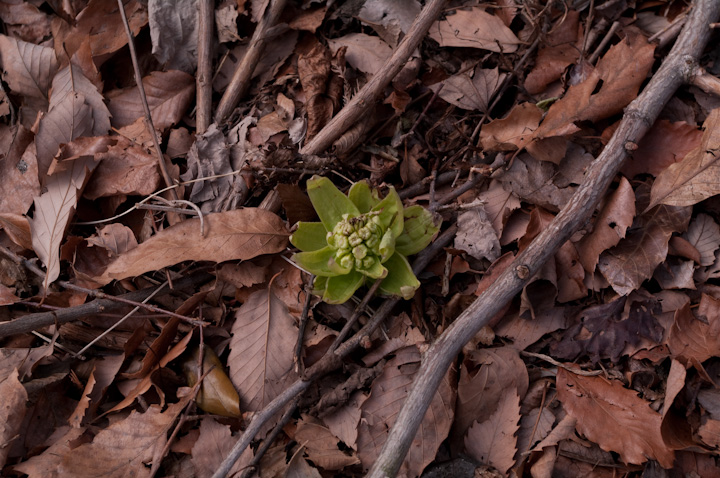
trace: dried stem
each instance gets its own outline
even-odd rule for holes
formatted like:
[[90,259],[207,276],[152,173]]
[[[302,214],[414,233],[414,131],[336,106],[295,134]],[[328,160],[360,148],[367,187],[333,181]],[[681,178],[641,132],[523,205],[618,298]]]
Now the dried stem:
[[600,155],[587,171],[586,179],[569,202],[554,219],[496,280],[474,303],[463,312],[429,349],[414,379],[414,385],[389,434],[381,452],[367,476],[373,478],[396,476],[428,407],[451,363],[464,345],[506,305],[590,216],[629,153],[625,147],[636,145],[658,117],[661,110],[680,85],[687,80],[692,70],[691,66],[702,52],[712,33],[707,24],[716,20],[720,11],[720,3],[715,0],[696,0],[680,37],[662,65],[640,96],[629,105],[617,130]]
[[332,120],[307,144],[301,150],[301,154],[310,155],[316,155],[324,152],[351,126],[358,122],[369,109],[374,106],[375,101],[385,88],[397,74],[424,37],[431,25],[440,14],[447,0],[430,0],[413,23],[406,35],[395,50],[382,71],[375,74],[372,78]]
[[214,1],[210,0],[199,0],[198,5],[198,66],[196,78],[197,114],[196,112],[197,126],[197,134],[202,135],[208,128],[212,120],[212,51],[214,27]]

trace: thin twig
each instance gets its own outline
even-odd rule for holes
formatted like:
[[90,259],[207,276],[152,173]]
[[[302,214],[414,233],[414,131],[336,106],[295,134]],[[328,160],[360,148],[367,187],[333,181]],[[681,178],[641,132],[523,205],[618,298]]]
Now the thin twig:
[[208,128],[212,120],[212,51],[214,27],[214,0],[199,0],[197,20],[198,26],[198,67],[196,77],[196,82],[197,112],[196,116],[197,122],[197,135],[202,135]]
[[328,353],[333,353],[339,346],[348,334],[359,318],[363,313],[369,302],[374,296],[382,281],[382,279],[377,279],[369,289],[360,303],[356,306],[353,314],[339,333],[328,350]]
[[[143,83],[132,34],[127,18],[122,0],[117,0],[120,12],[125,28],[128,39],[128,43],[136,81],[144,111],[146,127],[152,136],[159,167],[163,176],[166,186],[172,185],[173,183],[167,170],[155,128],[154,127]],[[178,199],[177,192],[173,189],[170,193],[174,199]]]
[[253,73],[263,53],[269,29],[276,24],[286,4],[286,0],[271,0],[256,27],[247,49],[241,61],[237,66],[233,76],[218,105],[215,115],[215,121],[220,124],[226,121],[240,100],[248,90]]
[[301,150],[301,154],[320,154],[327,150],[349,127],[359,121],[369,108],[374,106],[376,99],[397,74],[410,56],[425,36],[431,25],[440,14],[447,0],[430,0],[415,20],[405,36],[386,63],[381,71],[375,74],[372,78],[332,120],[307,144]]
[[295,372],[302,376],[302,350],[304,338],[312,296],[311,292],[313,283],[315,276],[310,274],[305,292],[306,296],[304,307],[299,321],[298,332],[298,336],[295,349],[294,358],[294,362]]
[[720,3],[715,0],[696,0],[681,35],[668,56],[641,95],[628,106],[618,128],[601,153],[588,169],[585,180],[568,203],[553,220],[494,282],[441,335],[429,349],[414,379],[414,384],[385,442],[383,448],[367,476],[371,478],[393,477],[399,469],[429,405],[450,365],[464,345],[506,305],[590,216],[629,153],[626,147],[636,145],[655,121],[661,110],[690,72],[689,66],[696,61],[710,38],[708,23],[716,20],[720,11]]

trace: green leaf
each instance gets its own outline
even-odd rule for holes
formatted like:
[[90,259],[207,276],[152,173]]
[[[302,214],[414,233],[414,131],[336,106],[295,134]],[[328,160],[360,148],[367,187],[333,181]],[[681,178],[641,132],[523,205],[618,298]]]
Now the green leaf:
[[383,294],[399,296],[405,299],[411,299],[420,285],[420,283],[414,274],[406,258],[401,254],[395,252],[390,259],[383,264],[388,270],[388,276],[384,279],[379,288]]
[[324,248],[328,245],[326,239],[327,231],[321,222],[298,222],[298,226],[296,230],[290,237],[290,242],[296,247],[302,251],[313,251]]
[[334,277],[329,277],[327,281],[327,286],[323,295],[323,301],[330,304],[341,304],[347,301],[353,295],[356,290],[364,284],[365,276],[355,270],[345,275]]
[[375,198],[374,198],[367,182],[363,180],[353,184],[348,193],[348,197],[355,205],[362,214],[366,213],[372,209],[379,201]]
[[395,237],[391,230],[387,230],[383,236],[378,247],[379,252],[381,257],[381,263],[387,261],[395,252]]
[[362,274],[372,279],[376,279],[381,278],[386,276],[388,272],[386,268],[381,264],[379,260],[375,260],[375,261],[371,267],[367,269],[358,269]]
[[316,276],[313,285],[313,294],[322,296],[324,293],[327,286],[327,282],[329,278],[326,276]]
[[306,252],[301,252],[293,255],[292,260],[305,270],[317,276],[326,276],[330,277],[342,275],[349,273],[351,269],[342,268],[335,260],[334,256],[336,251],[328,246],[318,250]]
[[313,176],[307,183],[307,191],[311,201],[322,223],[328,231],[332,231],[336,224],[342,220],[345,213],[354,218],[360,214],[358,209],[347,196],[345,196],[327,177]]
[[379,217],[383,227],[391,231],[395,239],[402,233],[403,227],[403,206],[400,198],[395,189],[391,187],[386,197],[372,208],[372,211],[380,211]]
[[404,209],[404,229],[402,234],[396,239],[395,246],[395,251],[406,256],[415,254],[427,247],[439,230],[439,221],[435,221],[431,212],[418,205],[408,207]]

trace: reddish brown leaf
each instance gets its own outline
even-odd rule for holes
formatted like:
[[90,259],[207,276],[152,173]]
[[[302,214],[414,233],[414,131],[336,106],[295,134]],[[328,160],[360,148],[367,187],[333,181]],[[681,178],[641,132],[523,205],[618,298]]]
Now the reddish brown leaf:
[[443,47],[453,46],[475,48],[498,52],[512,53],[516,51],[520,42],[510,29],[496,16],[489,14],[479,7],[473,7],[466,10],[456,10],[453,14],[447,13],[444,19],[439,20],[432,24],[428,32],[428,36],[439,43]]
[[340,470],[347,467],[361,462],[354,453],[347,453],[340,448],[340,440],[331,433],[329,429],[322,424],[319,420],[304,414],[302,418],[298,423],[295,435],[295,440],[304,448],[308,458],[316,465],[326,470]]
[[573,374],[559,367],[556,380],[559,399],[567,413],[577,420],[576,429],[604,450],[618,453],[624,462],[634,464],[644,463],[649,459],[657,460],[665,469],[673,466],[674,452],[665,445],[660,434],[661,415],[650,408],[650,403],[638,397],[635,391],[624,388],[620,382],[607,380],[601,377],[587,377]]
[[[192,76],[177,70],[173,70],[165,72],[155,71],[142,79],[155,128],[161,131],[165,131],[180,120],[193,99],[195,90],[195,81]],[[108,107],[112,115],[112,124],[116,127],[128,126],[144,116],[144,112],[137,87],[133,86],[122,90],[111,91],[107,95],[110,101]]]
[[525,147],[532,139],[533,132],[537,129],[543,114],[541,110],[533,104],[525,102],[515,106],[505,118],[494,120],[481,128],[480,138],[484,149],[490,151],[513,151]]
[[9,453],[11,449],[10,443],[18,437],[25,413],[26,408],[25,404],[28,399],[27,393],[25,389],[18,379],[18,372],[16,368],[4,378],[0,381],[0,397],[2,397],[2,405],[0,405],[0,443],[4,444],[0,448],[0,467],[4,466]]
[[0,191],[10,191],[14,193],[0,195],[0,213],[25,214],[31,206],[33,198],[40,194],[40,185],[37,167],[37,161],[32,133],[28,130],[19,125],[15,128],[5,127],[0,128],[0,165]]
[[296,377],[293,368],[293,356],[297,332],[294,319],[283,302],[276,297],[270,288],[252,293],[245,303],[237,310],[233,327],[228,362],[230,377],[240,394],[241,409],[251,411],[259,411],[284,390],[286,383]]
[[679,358],[686,363],[699,363],[717,355],[720,345],[720,301],[706,294],[702,294],[697,313],[699,318],[696,318],[692,311],[689,302],[675,312],[675,319],[668,338],[668,344],[673,357]]
[[[213,417],[205,416],[200,423],[200,434],[192,449],[191,458],[197,478],[209,478],[216,472],[220,465],[230,452],[237,439],[233,437],[229,426],[218,423]],[[228,476],[232,476],[247,466],[251,460],[253,454],[251,449],[247,448],[231,469]]]
[[[369,468],[373,464],[386,440],[388,434],[413,383],[413,379],[420,365],[420,353],[415,345],[398,350],[393,358],[388,361],[382,374],[374,380],[370,396],[362,405],[363,411],[358,433],[358,455],[364,468]],[[406,473],[411,476],[418,476],[427,465],[433,461],[439,447],[448,435],[453,418],[454,392],[450,384],[449,372],[435,393],[401,468],[401,473]]]
[[107,283],[114,279],[121,279],[138,275],[189,260],[199,261],[206,260],[221,262],[232,260],[246,260],[259,255],[280,252],[286,247],[289,234],[280,218],[266,210],[247,208],[206,215],[204,219],[205,236],[200,236],[200,219],[190,219],[163,230],[135,248],[121,255],[109,265],[102,275],[93,279],[101,283]]
[[494,413],[483,422],[476,421],[468,430],[465,440],[465,447],[469,455],[481,463],[490,465],[502,473],[506,473],[514,464],[514,456],[517,449],[517,439],[515,435],[519,428],[520,412],[519,398],[516,390],[510,390],[504,393]]
[[[442,82],[443,86],[439,91],[438,95],[447,102],[466,110],[476,110],[482,112],[486,112],[493,98],[495,93],[502,83],[506,74],[499,74],[498,69],[483,69],[479,66],[472,71],[456,74],[446,79]],[[434,85],[434,90],[438,91],[439,85]]]

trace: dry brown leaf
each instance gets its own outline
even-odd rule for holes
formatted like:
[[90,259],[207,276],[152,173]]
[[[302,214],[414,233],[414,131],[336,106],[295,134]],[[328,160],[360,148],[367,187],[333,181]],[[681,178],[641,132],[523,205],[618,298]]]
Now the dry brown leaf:
[[635,226],[618,245],[604,252],[600,257],[598,265],[599,270],[618,294],[625,295],[640,287],[642,282],[651,277],[656,267],[665,260],[668,249],[668,242],[673,233],[685,231],[690,218],[690,208],[661,205],[638,217]]
[[111,280],[137,276],[149,271],[156,270],[190,260],[223,262],[230,260],[246,260],[259,255],[280,252],[286,247],[289,235],[281,219],[269,211],[252,208],[247,208],[206,215],[204,219],[205,236],[200,235],[200,219],[190,219],[165,229],[133,249],[121,255],[109,265],[102,275],[93,279],[100,283],[107,283]]
[[10,445],[18,436],[21,432],[20,428],[24,419],[26,407],[25,405],[28,399],[27,392],[19,380],[17,369],[14,369],[0,381],[0,397],[2,397],[2,405],[0,405],[0,448],[0,467],[4,467],[8,456],[12,448]]
[[700,213],[690,223],[687,231],[683,236],[691,245],[695,247],[700,256],[698,264],[704,266],[711,266],[715,261],[715,252],[720,246],[720,227],[710,215]]
[[33,249],[46,267],[46,275],[44,283],[46,289],[59,276],[60,270],[59,247],[71,219],[80,194],[96,164],[92,157],[85,157],[66,161],[65,170],[49,177],[46,185],[47,191],[40,196],[35,198],[35,209],[34,216],[30,221]]
[[517,314],[507,317],[498,324],[494,329],[497,336],[503,337],[512,340],[512,346],[518,350],[524,350],[545,335],[559,329],[566,329],[570,324],[570,317],[566,316],[565,309],[557,307],[538,312],[533,319],[526,319],[521,317]]
[[0,132],[0,171],[0,191],[10,191],[14,193],[0,195],[0,214],[6,213],[15,214],[26,214],[31,205],[34,197],[40,194],[40,185],[37,166],[36,150],[33,141],[33,136],[30,130],[25,129],[21,124],[14,127],[1,127]]
[[552,211],[559,211],[570,199],[574,193],[575,187],[570,186],[563,188],[558,187],[552,180],[558,178],[556,166],[549,162],[536,159],[528,154],[522,153],[514,159],[509,169],[502,175],[498,179],[517,196],[522,199]]
[[304,414],[298,422],[295,434],[295,440],[303,447],[308,458],[316,465],[326,470],[341,470],[346,467],[361,463],[352,451],[349,453],[345,451],[339,446],[341,442],[339,438],[333,435],[328,428],[315,418]]
[[355,391],[346,404],[333,410],[330,414],[323,416],[323,421],[331,432],[345,443],[349,447],[356,451],[357,445],[358,424],[362,414],[361,405],[367,399],[367,395],[360,391]]
[[384,41],[378,37],[369,35],[362,33],[352,33],[335,39],[329,39],[328,43],[334,54],[334,52],[343,47],[347,48],[345,56],[346,60],[352,67],[369,75],[373,75],[385,68],[388,60],[393,52],[392,48]]
[[91,200],[116,195],[133,195],[146,196],[157,190],[160,183],[160,175],[158,170],[156,157],[148,153],[140,147],[132,144],[129,140],[123,137],[117,137],[117,144],[109,146],[106,152],[99,152],[96,157],[101,162],[94,172],[93,178],[84,191],[83,196]]
[[[232,383],[224,370],[223,364],[212,349],[205,345],[203,352],[202,373],[206,374],[196,398],[196,404],[202,411],[222,416],[239,418],[241,414],[239,407],[239,396]],[[193,352],[183,363],[183,369],[189,386],[194,386],[198,380],[200,371],[198,367],[200,347],[196,347]]]
[[685,386],[687,371],[685,367],[680,361],[673,359],[670,366],[670,370],[667,377],[666,382],[664,402],[662,412],[661,434],[667,446],[675,450],[684,449],[696,445],[690,425],[685,416],[681,416],[674,410],[673,403],[675,399]]
[[13,304],[19,302],[21,299],[15,295],[16,289],[13,287],[8,287],[0,283],[0,306],[5,306]]
[[488,217],[492,224],[498,237],[502,236],[505,224],[513,211],[520,208],[521,203],[511,190],[505,188],[501,182],[494,179],[490,183],[488,189],[478,195],[478,199],[484,201],[484,208]]
[[[386,363],[383,373],[374,380],[370,396],[362,405],[362,417],[358,432],[358,455],[365,469],[369,468],[375,461],[387,438],[388,434],[413,383],[414,377],[420,366],[420,352],[416,346],[402,348]],[[451,384],[450,370],[435,393],[401,468],[399,473],[405,473],[410,476],[418,476],[426,466],[434,460],[439,447],[448,435],[453,418],[454,393]]]
[[3,80],[7,82],[11,91],[24,96],[29,99],[37,99],[39,105],[47,106],[49,88],[58,66],[54,49],[18,40],[4,35],[0,35],[0,55],[2,59]]
[[487,259],[492,262],[499,258],[501,250],[497,234],[485,211],[483,204],[477,204],[472,209],[459,214],[457,219],[458,229],[454,242],[454,248],[467,252],[471,256],[479,260]]
[[539,407],[533,409],[528,413],[522,416],[517,436],[517,446],[518,452],[522,454],[528,452],[534,445],[543,440],[549,435],[552,430],[556,418],[552,411],[547,407]]
[[133,412],[126,418],[109,426],[98,433],[91,442],[75,448],[62,457],[57,469],[57,478],[87,478],[101,476],[109,478],[137,478],[150,476],[150,469],[144,466],[151,461],[156,453],[164,447],[167,439],[166,435],[168,430],[185,406],[185,402],[181,401],[168,407],[163,413],[158,405],[153,405],[144,413]]
[[230,342],[230,354],[228,358],[231,379],[239,392],[242,410],[253,411],[260,411],[272,400],[283,391],[288,381],[296,378],[293,369],[293,356],[297,333],[293,316],[289,313],[286,305],[276,297],[271,288],[252,293],[235,314],[235,322],[232,329],[233,336]]
[[[195,88],[195,81],[194,77],[178,70],[165,71],[167,72],[154,71],[142,79],[152,117],[154,127],[163,132],[179,121],[194,98]],[[116,127],[121,127],[133,124],[139,118],[144,117],[144,112],[137,87],[133,86],[125,89],[112,91],[107,93],[109,103],[108,107],[112,115],[112,124]]]
[[452,433],[454,446],[461,446],[468,429],[474,421],[482,422],[487,421],[497,408],[505,395],[514,390],[516,395],[524,396],[529,386],[529,379],[526,367],[515,348],[508,346],[504,347],[475,350],[467,355],[461,366],[458,387],[455,418]]
[[[470,110],[477,110],[481,112],[487,112],[489,106],[496,92],[505,78],[506,74],[499,74],[498,68],[490,69],[483,69],[478,65],[473,71],[460,73],[452,76],[446,79],[442,82],[431,87],[434,91],[439,91],[438,95],[447,102],[463,109]],[[442,83],[442,89],[439,89]]]
[[[192,448],[191,459],[197,478],[210,478],[217,470],[222,462],[229,454],[237,439],[233,437],[229,426],[218,423],[214,418],[207,416],[202,418],[199,430],[199,436]],[[232,476],[247,466],[253,457],[252,449],[247,448],[233,466],[227,476]]]
[[124,361],[124,355],[114,355],[96,359],[91,373],[88,379],[83,392],[82,397],[73,413],[68,421],[70,425],[76,428],[80,428],[83,423],[95,418],[95,413],[108,387],[111,385]]
[[428,32],[428,36],[439,43],[440,47],[465,47],[482,49],[497,52],[511,53],[516,51],[520,42],[511,30],[497,16],[486,13],[481,7],[473,7],[466,10],[456,10],[453,14],[447,13],[444,18],[433,23]]
[[318,42],[310,51],[298,58],[298,76],[306,97],[307,124],[306,143],[329,121],[333,114],[332,101],[324,96],[331,68],[331,60],[329,50]]
[[625,236],[627,230],[632,224],[635,214],[635,196],[631,185],[625,178],[621,178],[616,190],[612,192],[594,222],[592,231],[575,244],[581,262],[586,271],[590,273],[594,272],[601,254],[606,250],[617,245]]
[[720,348],[720,301],[706,294],[702,294],[697,312],[698,318],[693,314],[690,303],[686,303],[683,307],[675,311],[675,318],[668,339],[668,345],[673,357],[679,358],[686,363],[699,363],[717,355]]
[[517,449],[517,438],[514,434],[519,430],[520,410],[519,397],[516,390],[511,389],[504,393],[498,406],[488,419],[481,422],[476,421],[468,430],[465,440],[465,448],[468,454],[480,463],[491,465],[503,474],[507,472],[514,464],[514,456]]
[[7,213],[0,213],[0,227],[14,243],[27,250],[31,250],[32,248],[30,225],[27,217],[22,215]]
[[660,173],[653,185],[649,209],[658,204],[664,204],[676,206],[690,206],[717,194],[720,193],[720,164],[718,160],[720,156],[720,107],[712,111],[702,126],[705,130],[699,146],[687,154],[681,162],[672,164]]
[[515,106],[505,118],[494,120],[482,127],[480,134],[480,139],[485,150],[490,151],[513,151],[525,147],[532,139],[533,132],[537,129],[543,114],[541,109],[531,103],[524,102]]
[[684,122],[671,122],[665,119],[659,119],[638,144],[638,149],[632,153],[632,157],[624,162],[621,172],[631,179],[640,174],[649,174],[656,177],[664,170],[671,165],[679,162],[691,151],[700,145],[702,135],[702,131],[695,127]]
[[[646,38],[639,34],[629,34],[622,42],[610,48],[587,79],[581,83],[570,87],[564,97],[551,106],[544,120],[534,134],[535,139],[572,134],[580,129],[574,123],[582,120],[597,121],[621,112],[624,107],[637,97],[639,89],[654,61],[654,45],[647,42]],[[601,84],[599,91],[594,91]]]
[[559,367],[556,380],[559,399],[567,413],[577,420],[576,429],[590,440],[596,443],[604,450],[618,453],[623,461],[630,464],[643,464],[649,459],[657,460],[665,469],[673,466],[674,452],[666,446],[660,434],[661,415],[650,407],[650,403],[638,397],[637,392],[624,388],[619,381],[609,381],[601,377],[586,377],[573,374]]

